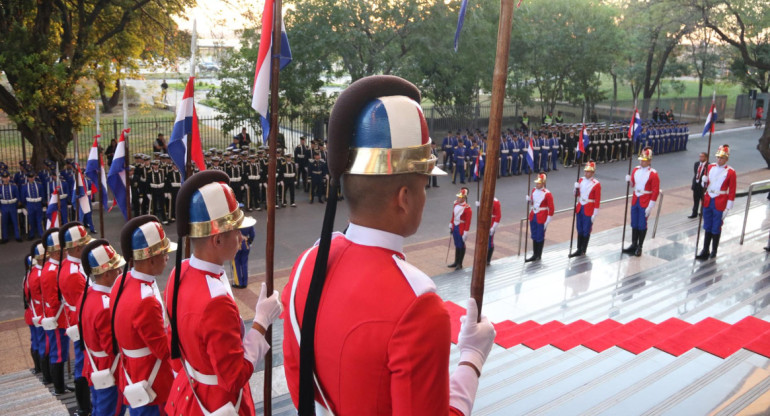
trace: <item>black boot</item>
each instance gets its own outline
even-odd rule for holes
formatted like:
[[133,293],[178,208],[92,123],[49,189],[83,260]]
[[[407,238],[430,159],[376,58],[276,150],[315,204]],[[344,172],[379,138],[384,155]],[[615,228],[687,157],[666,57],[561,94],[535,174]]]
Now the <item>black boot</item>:
[[586,255],[587,253],[587,248],[590,238],[590,234],[588,235],[583,237],[583,245],[581,250],[583,255]]
[[541,259],[544,246],[544,241],[537,243],[537,248],[536,246],[537,252],[537,259],[535,260],[539,260]]
[[453,263],[447,266],[449,268],[456,268],[459,263],[459,254],[461,249],[456,247],[455,252],[455,258]]
[[716,257],[721,233],[719,234],[712,234],[712,249],[709,258],[713,258],[712,259]]
[[53,381],[51,371],[50,359],[49,355],[44,355],[41,359],[40,363],[41,367],[41,371],[43,378],[43,382],[46,384],[51,384]]
[[64,363],[50,363],[51,375],[53,380],[54,388],[54,395],[62,395],[75,390],[73,387],[67,386],[65,385],[64,376]]
[[638,235],[639,231],[636,229],[632,229],[632,244],[628,247],[623,249],[622,252],[628,254],[634,254],[636,251],[637,247]]
[[644,230],[639,230],[637,236],[637,246],[634,254],[638,257],[641,256],[644,240],[646,236],[647,231],[646,229]]
[[490,247],[487,254],[487,265],[490,265],[491,263],[492,256],[494,251],[494,247]]
[[697,260],[704,260],[708,259],[710,254],[709,249],[711,244],[712,238],[712,234],[709,232],[705,232],[704,241],[704,245],[702,250],[696,257]]
[[91,414],[91,408],[90,391],[86,377],[80,377],[75,380],[75,395],[77,403],[78,403],[79,411],[74,414],[84,416]]
[[462,262],[463,262],[464,257],[466,249],[465,247],[458,249],[459,254],[458,255],[457,266],[456,264],[455,270],[462,270],[463,268]]
[[533,241],[533,253],[531,257],[527,258],[525,258],[525,262],[531,262],[537,260],[538,260],[537,255],[537,247],[538,243]]
[[34,366],[31,370],[32,374],[37,374],[41,372],[40,362],[40,358],[37,350],[31,348],[30,351]]
[[577,239],[577,247],[575,252],[569,254],[568,257],[571,258],[583,255],[582,248],[583,239],[584,237],[578,234]]

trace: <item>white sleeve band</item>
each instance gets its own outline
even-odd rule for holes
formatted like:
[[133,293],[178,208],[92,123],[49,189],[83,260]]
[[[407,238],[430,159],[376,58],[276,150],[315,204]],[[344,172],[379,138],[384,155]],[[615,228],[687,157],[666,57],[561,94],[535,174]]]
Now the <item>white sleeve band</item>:
[[255,367],[258,362],[262,360],[265,355],[270,348],[270,346],[266,341],[263,335],[258,331],[252,328],[247,333],[244,339],[244,357],[251,362]]
[[450,377],[450,406],[457,409],[467,416],[471,414],[479,383],[479,379],[475,371],[470,367],[466,365],[459,365]]

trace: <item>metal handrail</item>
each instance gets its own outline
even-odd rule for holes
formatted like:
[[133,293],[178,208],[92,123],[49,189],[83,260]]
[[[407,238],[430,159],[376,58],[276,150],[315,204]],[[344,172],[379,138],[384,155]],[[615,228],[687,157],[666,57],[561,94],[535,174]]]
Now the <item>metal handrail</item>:
[[[657,209],[654,227],[652,237],[654,240],[656,232],[661,208],[663,200],[664,191],[661,190],[659,193],[659,199],[657,203]],[[523,223],[529,218],[525,217],[520,219],[519,228],[519,238],[517,256],[521,255],[522,233]],[[599,204],[604,204],[620,200],[625,200],[627,196],[621,196],[619,197],[611,198],[606,200],[602,200]],[[570,212],[575,209],[574,205],[573,207],[559,210],[555,211],[553,215],[566,212]]]
[[747,200],[744,214],[744,218],[742,228],[739,245],[743,245],[744,241],[745,232],[749,210],[751,202],[752,194],[755,187],[759,187],[770,184],[770,179],[766,180],[751,183],[748,189],[747,196]]

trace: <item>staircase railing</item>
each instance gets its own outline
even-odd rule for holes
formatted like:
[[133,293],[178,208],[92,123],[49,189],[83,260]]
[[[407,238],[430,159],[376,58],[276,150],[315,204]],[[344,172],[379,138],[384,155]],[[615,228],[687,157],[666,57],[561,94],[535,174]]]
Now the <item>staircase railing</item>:
[[753,193],[760,188],[770,187],[770,179],[767,180],[759,181],[751,183],[748,189],[747,196],[747,200],[745,208],[744,216],[740,238],[739,244],[743,245],[744,241],[745,233],[749,211],[750,206]]

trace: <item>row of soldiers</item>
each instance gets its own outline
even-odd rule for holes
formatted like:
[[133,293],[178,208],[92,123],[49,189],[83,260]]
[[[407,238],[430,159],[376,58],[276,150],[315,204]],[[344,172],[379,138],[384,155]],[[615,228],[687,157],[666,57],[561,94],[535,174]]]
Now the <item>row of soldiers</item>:
[[[224,174],[213,170],[194,174],[179,190],[180,211],[176,213],[178,234],[190,240],[192,256],[171,272],[163,296],[157,281],[177,245],[169,240],[159,218],[149,215],[139,216],[127,222],[121,230],[119,255],[114,245],[105,239],[93,240],[82,223],[74,222],[48,229],[41,240],[35,241],[25,261],[27,268],[23,283],[25,320],[30,329],[31,354],[35,367],[33,371],[42,375],[44,383],[53,384],[55,396],[74,390],[80,415],[137,415],[255,414],[248,380],[270,347],[264,337],[266,330],[282,311],[277,291],[268,296],[263,283],[251,329],[244,328],[223,264],[238,260],[238,256],[254,239],[253,226],[256,221],[244,215]],[[74,349],[73,388],[65,385],[65,364],[70,358],[70,348]]]
[[[52,217],[54,210],[49,210],[47,206],[55,190],[57,190],[59,220],[66,223],[69,218],[74,218],[77,209],[72,203],[72,196],[76,189],[77,163],[72,159],[66,159],[61,169],[56,174],[58,167],[53,161],[48,160],[44,162],[42,169],[35,171],[32,165],[23,160],[19,162],[19,169],[12,177],[8,170],[8,166],[0,161],[0,177],[3,181],[0,185],[0,220],[2,224],[2,236],[0,244],[7,243],[13,234],[16,241],[21,241],[20,224],[26,222],[27,240],[41,237],[43,233],[43,223]],[[78,193],[87,195],[91,200],[96,196],[92,194],[91,179],[83,177],[85,187],[81,186]],[[91,233],[95,233],[91,212],[83,214],[81,212],[79,216]]]
[[[532,143],[533,173],[543,173],[558,169],[558,164],[568,168],[592,159],[599,163],[608,163],[627,159],[646,147],[650,147],[655,154],[661,154],[686,150],[689,137],[689,128],[686,122],[658,122],[648,121],[644,123],[635,141],[628,136],[629,125],[589,123],[585,125],[585,133],[588,137],[588,143],[581,155],[583,159],[578,162],[578,146],[583,128],[583,124],[556,124],[545,126],[538,131],[533,131],[508,129],[502,134],[499,152],[500,162],[498,176],[516,176],[530,173],[530,167],[526,160],[531,137]],[[476,128],[475,132],[449,131],[443,140],[440,149],[443,153],[443,167],[452,172],[453,184],[459,177],[460,183],[465,183],[467,176],[476,181],[483,172],[483,157],[486,152],[486,135]],[[475,168],[478,163],[480,169]]]

